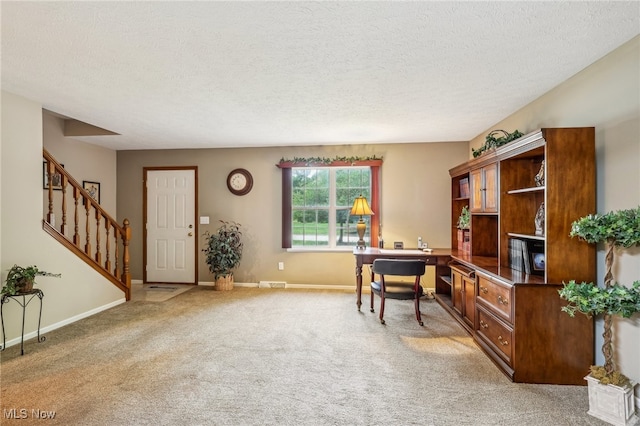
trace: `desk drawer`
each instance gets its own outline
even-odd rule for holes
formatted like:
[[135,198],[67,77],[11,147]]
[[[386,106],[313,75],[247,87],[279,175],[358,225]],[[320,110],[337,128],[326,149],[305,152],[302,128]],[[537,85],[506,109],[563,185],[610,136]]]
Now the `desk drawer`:
[[499,316],[505,319],[509,322],[513,322],[512,319],[512,287],[493,278],[478,272],[477,276],[478,282],[478,300],[487,305]]
[[438,257],[436,256],[427,256],[425,259],[426,266],[427,265],[436,265],[438,262]]
[[478,310],[478,326],[477,335],[492,347],[495,352],[511,365],[513,349],[513,332],[511,328],[504,324],[487,311],[480,308]]

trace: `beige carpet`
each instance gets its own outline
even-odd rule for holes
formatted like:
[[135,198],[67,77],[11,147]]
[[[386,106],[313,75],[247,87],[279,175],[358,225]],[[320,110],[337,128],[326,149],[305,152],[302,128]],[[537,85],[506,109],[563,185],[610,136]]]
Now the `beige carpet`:
[[[411,302],[390,300],[387,305],[385,326],[368,309],[357,312],[353,292],[237,288],[225,293],[198,286],[162,303],[132,301],[47,334],[44,343],[25,342],[26,356],[19,356],[19,345],[3,351],[0,364],[2,424],[119,425],[552,425],[605,425],[588,415],[587,387],[571,386],[513,384],[498,370],[451,317],[434,301],[423,302],[424,328],[415,321]],[[34,410],[56,412],[53,421],[34,420]],[[11,409],[28,414],[26,420],[7,420]]]
[[132,284],[131,293],[131,301],[162,302],[192,289],[196,286],[192,285],[174,284],[148,284],[137,283]]

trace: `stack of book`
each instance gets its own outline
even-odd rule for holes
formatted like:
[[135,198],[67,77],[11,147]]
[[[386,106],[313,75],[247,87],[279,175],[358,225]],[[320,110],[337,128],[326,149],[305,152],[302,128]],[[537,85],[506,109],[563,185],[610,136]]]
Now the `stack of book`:
[[530,273],[530,267],[529,271],[525,270],[525,251],[527,246],[525,241],[520,239],[514,238],[509,238],[509,262],[511,269],[528,273]]
[[458,230],[458,250],[462,251],[463,256],[464,255],[470,255],[470,232],[468,229]]

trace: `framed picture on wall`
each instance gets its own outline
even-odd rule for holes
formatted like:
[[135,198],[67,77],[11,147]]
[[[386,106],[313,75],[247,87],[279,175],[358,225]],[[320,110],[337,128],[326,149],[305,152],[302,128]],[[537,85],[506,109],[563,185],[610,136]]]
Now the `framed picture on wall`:
[[[54,173],[52,177],[52,190],[62,190],[62,175],[59,173]],[[43,189],[49,189],[49,179],[47,167],[48,162],[43,160]],[[60,165],[64,168],[64,164]]]
[[100,183],[98,182],[89,181],[83,180],[83,189],[87,191],[92,198],[99,204],[100,204]]

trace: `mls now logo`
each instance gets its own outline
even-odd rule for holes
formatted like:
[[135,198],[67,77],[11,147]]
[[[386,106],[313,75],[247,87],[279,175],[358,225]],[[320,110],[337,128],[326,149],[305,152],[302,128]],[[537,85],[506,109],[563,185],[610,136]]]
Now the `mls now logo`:
[[41,419],[55,419],[56,411],[48,411],[37,409],[28,410],[24,408],[19,409],[17,408],[10,409],[3,409],[3,417],[6,419],[24,419],[28,418]]

